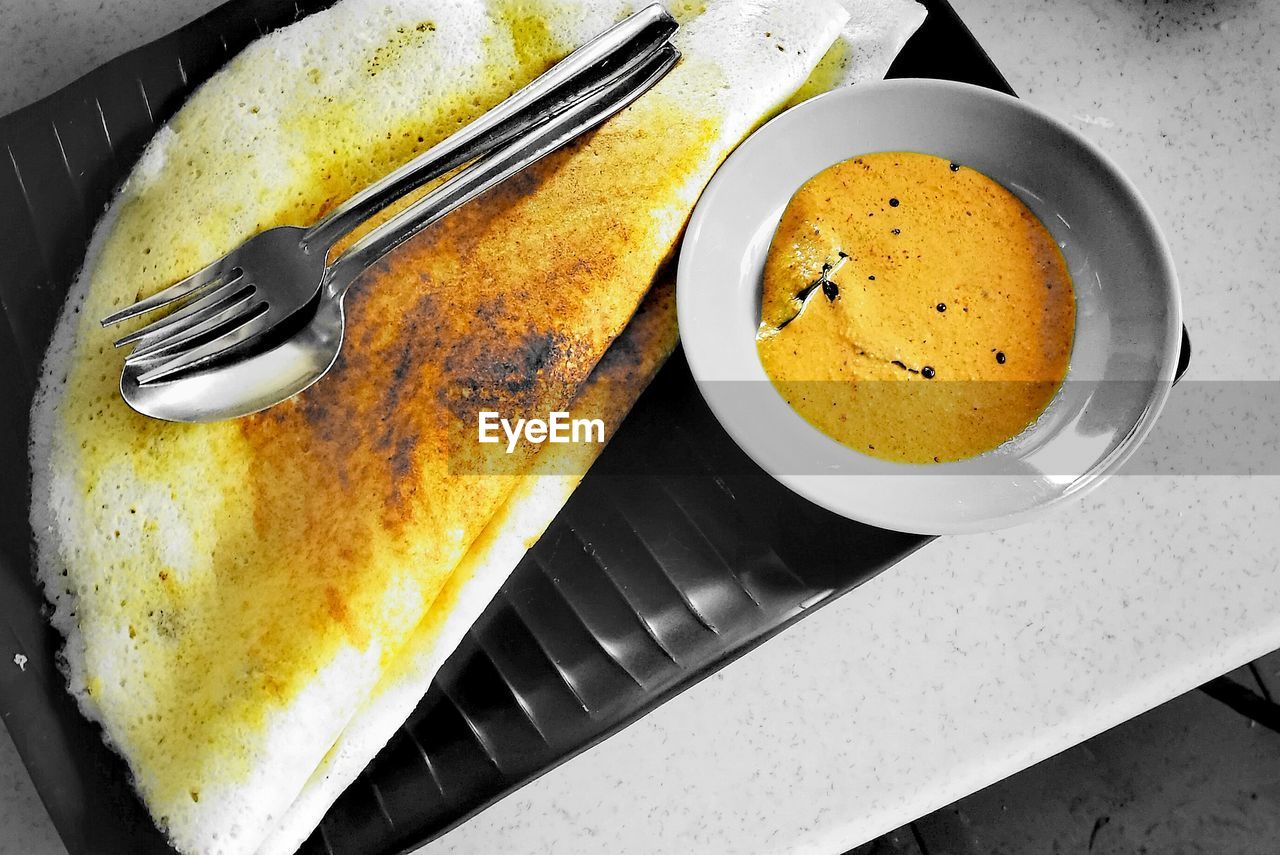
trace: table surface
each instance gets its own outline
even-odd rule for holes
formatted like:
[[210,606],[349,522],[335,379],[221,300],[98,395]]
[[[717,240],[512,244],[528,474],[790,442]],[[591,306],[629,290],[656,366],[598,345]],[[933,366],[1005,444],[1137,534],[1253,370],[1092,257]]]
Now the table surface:
[[[1280,503],[1280,477],[1216,474],[1231,468],[1209,463],[1181,476],[1121,475],[1087,498],[1036,523],[999,533],[939,540],[598,746],[548,774],[427,847],[431,855],[485,851],[653,853],[839,852],[977,790],[1280,646],[1280,531],[1273,520]],[[1279,252],[1258,224],[1276,220],[1280,165],[1280,47],[1265,34],[1280,31],[1280,4],[1268,1],[1143,3],[1103,0],[952,0],[1019,94],[1082,131],[1109,152],[1136,182],[1167,231],[1182,279],[1185,318],[1196,350],[1190,373],[1175,394],[1189,400],[1191,423],[1209,424],[1208,403],[1249,380],[1280,380],[1280,339],[1267,324],[1280,315]],[[217,4],[215,0],[53,0],[38,4],[0,0],[0,114],[54,89],[112,56],[157,37]],[[44,855],[63,851],[6,734],[0,736],[0,854]],[[1218,446],[1249,448],[1254,435],[1241,418],[1215,420]]]

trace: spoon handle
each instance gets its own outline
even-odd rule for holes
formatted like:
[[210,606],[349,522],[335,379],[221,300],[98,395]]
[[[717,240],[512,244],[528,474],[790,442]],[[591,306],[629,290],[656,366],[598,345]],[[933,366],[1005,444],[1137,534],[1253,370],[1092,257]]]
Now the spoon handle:
[[659,49],[677,29],[676,21],[656,2],[595,37],[482,116],[344,202],[305,232],[305,243],[326,248],[383,208],[415,189],[479,157],[483,157],[571,107],[575,103],[610,81],[611,76],[639,63]]
[[330,267],[327,282],[331,293],[340,296],[357,276],[381,257],[426,227],[587,131],[599,125],[631,103],[663,77],[679,59],[679,52],[667,43],[641,62],[613,77],[605,84],[561,113],[491,156],[474,163],[350,246]]

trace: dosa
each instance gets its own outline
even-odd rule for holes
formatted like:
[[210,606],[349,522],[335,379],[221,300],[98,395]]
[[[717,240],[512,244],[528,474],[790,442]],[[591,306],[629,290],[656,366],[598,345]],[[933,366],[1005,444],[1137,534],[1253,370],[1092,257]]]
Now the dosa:
[[33,519],[40,575],[63,635],[69,689],[127,763],[148,810],[181,852],[288,851],[310,830],[354,764],[368,762],[411,687],[424,687],[468,614],[471,619],[565,499],[572,476],[527,475],[539,450],[523,446],[500,466],[462,441],[481,407],[521,417],[584,408],[619,420],[674,341],[672,316],[658,308],[660,334],[639,332],[644,358],[612,363],[624,383],[601,383],[593,396],[589,379],[623,333],[672,250],[701,187],[734,144],[793,95],[838,36],[850,15],[833,0],[721,0],[695,11],[676,38],[685,60],[656,88],[598,131],[429,229],[366,274],[349,297],[348,343],[331,376],[301,396],[256,416],[216,425],[173,425],[137,416],[115,390],[122,357],[96,319],[221,255],[256,230],[283,223],[305,223],[491,106],[579,44],[635,8],[624,2],[345,2],[256,41],[196,92],[153,141],[99,225],[52,341],[32,415]]

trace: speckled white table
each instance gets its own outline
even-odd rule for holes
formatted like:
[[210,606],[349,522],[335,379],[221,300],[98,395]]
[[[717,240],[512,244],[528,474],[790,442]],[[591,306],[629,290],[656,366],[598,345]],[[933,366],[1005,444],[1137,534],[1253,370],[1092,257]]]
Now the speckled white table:
[[[837,853],[995,781],[1280,646],[1280,476],[1118,476],[1090,498],[1035,524],[997,534],[940,540],[595,748],[526,787],[428,847],[428,853],[526,852]],[[1278,219],[1280,48],[1268,36],[1280,30],[1280,5],[1269,0],[1156,3],[1101,0],[956,0],[960,12],[1020,94],[1080,128],[1117,158],[1154,206],[1174,246],[1195,353],[1189,380],[1280,380],[1279,289],[1280,253],[1262,226]],[[0,0],[0,114],[65,82],[115,53],[160,34],[213,5],[212,0],[59,0],[40,4]],[[0,736],[0,855],[43,855],[62,851],[6,736]],[[1221,442],[1246,441],[1243,429],[1227,424]]]

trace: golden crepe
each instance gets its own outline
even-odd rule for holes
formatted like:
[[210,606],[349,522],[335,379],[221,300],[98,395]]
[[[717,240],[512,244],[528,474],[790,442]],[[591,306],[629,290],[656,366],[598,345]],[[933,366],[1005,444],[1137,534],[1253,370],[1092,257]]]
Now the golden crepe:
[[[617,0],[544,0],[535,5],[497,0],[347,0],[254,43],[199,90],[153,141],[96,232],[48,353],[32,419],[33,520],[39,569],[65,649],[69,689],[128,764],[147,808],[180,851],[194,853],[289,852],[309,833],[329,803],[405,718],[445,656],[567,497],[599,446],[550,446],[560,461],[539,471],[577,474],[526,476],[537,448],[522,447],[499,467],[464,441],[482,407],[513,418],[569,409],[619,421],[675,342],[670,291],[658,290],[612,350],[672,249],[697,195],[729,148],[797,90],[850,17],[834,0],[721,0],[679,13],[689,21],[676,37],[685,59],[658,87],[598,131],[419,235],[364,276],[348,298],[348,338],[341,361],[324,381],[291,401],[245,420],[198,426],[154,422],[128,410],[115,389],[122,358],[95,320],[222,254],[255,231],[280,223],[305,223],[489,107],[638,4]],[[909,33],[897,17],[885,29]]]

